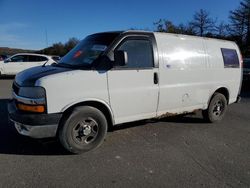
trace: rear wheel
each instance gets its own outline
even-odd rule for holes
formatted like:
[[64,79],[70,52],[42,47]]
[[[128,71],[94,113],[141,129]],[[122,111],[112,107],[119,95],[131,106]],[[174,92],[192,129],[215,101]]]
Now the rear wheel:
[[210,102],[207,110],[202,111],[203,116],[206,121],[213,123],[219,121],[221,121],[225,115],[227,108],[227,102],[226,98],[223,94],[219,93],[215,93],[212,98]]
[[75,154],[89,151],[96,148],[101,145],[104,139],[107,132],[107,121],[105,117],[102,112],[97,109],[93,107],[87,106],[79,107],[75,108],[71,114],[65,118],[60,127],[59,132],[59,137],[60,141],[64,148],[70,152]]

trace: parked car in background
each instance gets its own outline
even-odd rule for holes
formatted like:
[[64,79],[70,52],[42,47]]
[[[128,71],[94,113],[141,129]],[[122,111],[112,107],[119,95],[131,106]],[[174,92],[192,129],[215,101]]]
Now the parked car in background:
[[245,60],[244,58],[243,67],[243,80],[246,80],[244,81],[249,80],[250,80],[250,58],[246,58]]
[[0,61],[0,75],[15,75],[19,72],[32,67],[44,65],[44,64],[49,65],[56,62],[51,56],[43,55],[39,54],[23,53],[19,53],[8,58],[3,61]]
[[7,55],[0,55],[0,61],[4,61],[7,57]]

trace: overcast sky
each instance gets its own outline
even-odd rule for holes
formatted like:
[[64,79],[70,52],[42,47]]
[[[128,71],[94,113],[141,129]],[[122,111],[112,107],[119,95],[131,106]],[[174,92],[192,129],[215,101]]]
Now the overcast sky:
[[121,1],[117,0],[93,1],[71,0],[72,1],[54,0],[0,0],[0,47],[12,47],[30,49],[41,49],[46,47],[46,30],[47,32],[49,46],[56,42],[65,42],[71,37],[76,37],[80,39],[84,38],[86,35],[97,32],[115,30],[125,30],[131,28],[154,30],[153,23],[161,18],[172,20],[176,24],[185,23],[192,19],[194,12],[202,8],[207,10],[211,15],[219,21],[228,21],[229,11],[238,7],[240,0],[163,0],[156,0],[152,1],[148,0],[139,1],[133,0]]

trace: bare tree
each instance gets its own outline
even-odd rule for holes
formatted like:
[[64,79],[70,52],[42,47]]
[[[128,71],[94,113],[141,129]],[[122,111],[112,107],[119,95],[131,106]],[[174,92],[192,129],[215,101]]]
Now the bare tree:
[[236,9],[235,10],[230,12],[230,14],[229,18],[231,23],[230,26],[230,30],[232,35],[236,36],[241,40],[238,42],[241,42],[243,46],[244,45],[250,46],[250,0],[242,0],[244,1],[240,2],[240,6]]
[[229,18],[231,23],[230,26],[230,31],[231,35],[236,36],[240,38],[240,42],[243,43],[245,37],[246,31],[245,24],[245,20],[246,18],[244,14],[240,9],[236,9],[236,10],[230,12],[230,14]]
[[229,25],[224,23],[223,21],[221,22],[216,26],[215,27],[216,31],[216,35],[221,38],[226,38],[227,37],[229,33],[228,34],[229,29]]
[[71,38],[64,44],[66,51],[67,52],[68,52],[72,49],[80,42],[77,38],[73,37]]
[[181,34],[191,35],[195,35],[195,31],[194,30],[190,24],[179,24],[177,28],[178,33]]
[[190,23],[190,25],[193,29],[197,35],[202,36],[206,35],[208,33],[212,33],[214,31],[215,27],[215,21],[211,18],[210,17],[209,13],[205,10],[202,9],[200,10],[194,14],[193,19]]
[[158,21],[153,23],[156,28],[156,31],[159,32],[165,32],[164,27],[164,21],[165,23],[164,19],[159,19]]
[[230,26],[231,35],[237,40],[239,45],[241,46],[243,54],[248,55],[250,55],[250,0],[242,0],[239,7],[233,11],[230,12],[230,14],[229,18],[231,23]]
[[154,23],[154,24],[156,27],[156,31],[161,32],[174,33],[178,33],[178,29],[171,21],[163,19],[160,19],[160,20]]

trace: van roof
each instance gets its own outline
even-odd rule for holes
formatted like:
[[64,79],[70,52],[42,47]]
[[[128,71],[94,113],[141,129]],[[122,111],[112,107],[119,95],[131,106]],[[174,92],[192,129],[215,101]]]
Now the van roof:
[[100,32],[104,34],[105,33],[121,34],[126,33],[146,33],[155,34],[170,35],[178,37],[182,37],[195,38],[202,38],[206,40],[213,40],[228,42],[234,43],[236,42],[222,39],[213,38],[205,37],[196,36],[192,35],[178,34],[173,33],[157,32],[150,31],[140,30],[127,30],[123,31],[116,31]]
[[181,34],[172,33],[160,32],[147,31],[139,30],[128,30],[126,31],[125,30],[125,34],[127,32],[130,33],[128,32],[135,33],[135,32],[142,33],[152,33],[156,34],[169,35],[180,37],[196,38],[200,39],[202,38],[206,40],[216,40],[220,41],[229,42],[236,43],[233,41],[222,39],[214,38],[204,37],[191,35]]

